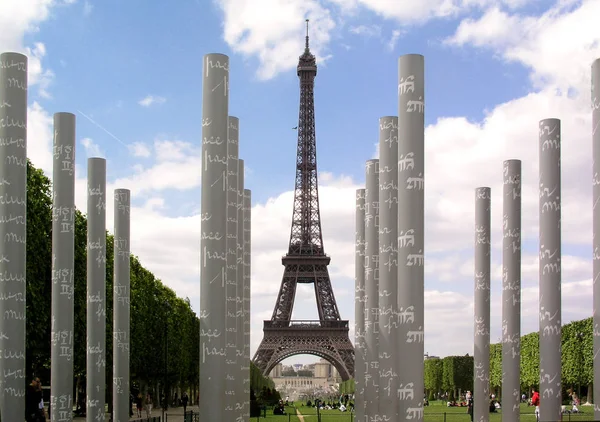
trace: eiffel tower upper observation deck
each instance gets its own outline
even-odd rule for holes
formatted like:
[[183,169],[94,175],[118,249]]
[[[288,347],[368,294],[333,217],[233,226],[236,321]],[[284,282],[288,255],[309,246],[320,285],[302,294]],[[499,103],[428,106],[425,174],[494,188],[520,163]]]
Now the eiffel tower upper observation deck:
[[[280,289],[271,319],[264,322],[264,337],[252,361],[267,375],[276,364],[287,357],[300,354],[312,354],[325,358],[335,366],[343,380],[349,379],[354,374],[354,349],[348,337],[348,321],[340,318],[327,267],[331,260],[324,252],[319,205],[317,171],[314,96],[314,82],[317,72],[316,58],[309,50],[308,19],[305,49],[299,60],[297,71],[300,83],[300,97],[295,187],[292,223],[288,253],[282,259],[282,263],[285,267]],[[291,318],[297,283],[310,283],[314,284],[319,321],[292,321]]]

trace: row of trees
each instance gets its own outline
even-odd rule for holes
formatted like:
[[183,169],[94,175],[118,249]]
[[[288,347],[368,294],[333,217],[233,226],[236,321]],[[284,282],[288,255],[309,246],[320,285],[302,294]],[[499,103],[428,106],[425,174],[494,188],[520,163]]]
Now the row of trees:
[[[199,371],[199,320],[192,309],[189,299],[178,298],[173,290],[167,287],[139,262],[138,257],[131,255],[131,291],[130,295],[131,311],[130,365],[132,383],[143,387],[147,385],[153,388],[159,384],[166,384],[173,388],[184,388],[194,390],[198,383]],[[50,378],[50,340],[51,324],[52,202],[51,181],[28,161],[27,200],[27,315],[26,363],[28,380],[35,375],[48,382]],[[86,263],[87,227],[86,217],[77,209],[75,216],[74,327],[74,372],[78,393],[85,387],[86,358],[86,312],[87,296]],[[106,251],[106,377],[108,387],[112,386],[112,369],[113,323],[112,316],[113,294],[113,236],[107,232]],[[109,404],[112,388],[106,388]]]
[[[130,331],[130,368],[132,385],[142,390],[148,388],[156,393],[159,385],[185,389],[192,393],[192,400],[196,398],[199,376],[199,319],[193,311],[189,299],[181,299],[143,266],[137,257],[131,254]],[[52,202],[51,181],[28,161],[27,198],[27,273],[26,368],[28,380],[37,375],[47,384],[50,380],[50,342],[51,324]],[[86,269],[87,219],[80,211],[76,211],[75,220],[74,323],[74,371],[77,393],[83,392],[85,385],[86,361],[86,316],[87,294]],[[113,297],[113,236],[107,232],[106,269],[106,366],[107,402],[111,404],[113,327],[112,313]],[[263,376],[255,366],[251,364],[251,388],[258,394],[263,388],[274,389],[273,381]]]
[[[579,390],[581,395],[581,388],[590,392],[593,381],[593,324],[592,317],[567,324],[562,327],[562,382],[565,389]],[[473,356],[466,355],[427,359],[424,363],[424,382],[426,393],[431,399],[437,392],[447,392],[452,396],[456,398],[458,391],[473,390]],[[539,332],[534,332],[521,337],[521,352],[520,371],[521,389],[525,392],[539,385]],[[502,369],[502,343],[490,344],[490,388],[499,395],[501,391]],[[354,393],[354,380],[351,379],[340,384],[340,393]]]
[[[593,382],[593,325],[592,318],[572,322],[562,327],[562,381],[564,388],[578,389],[585,388]],[[429,392],[465,390],[472,390],[473,384],[473,357],[448,357],[441,359],[429,359],[425,361],[425,388]],[[539,386],[539,332],[534,332],[521,337],[521,351],[520,372],[521,388],[524,392]],[[490,344],[490,388],[500,394],[502,375],[502,343]]]
[[463,356],[450,356],[443,358],[433,358],[425,360],[424,377],[425,389],[430,399],[432,399],[436,393],[444,391],[450,393],[452,397],[456,397],[459,390],[472,390],[474,362],[472,356],[467,355]]

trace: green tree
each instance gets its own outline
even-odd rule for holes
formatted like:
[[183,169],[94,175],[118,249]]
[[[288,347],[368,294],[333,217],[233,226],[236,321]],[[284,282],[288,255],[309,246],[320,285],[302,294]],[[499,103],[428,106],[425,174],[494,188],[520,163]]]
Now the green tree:
[[51,272],[52,256],[51,252],[52,208],[50,180],[44,175],[43,171],[34,167],[28,159],[27,166],[27,219],[26,268],[26,350],[27,380],[31,379],[33,375],[38,376],[48,384],[50,379],[50,340],[51,288]]
[[424,380],[425,388],[428,393],[436,393],[442,390],[443,384],[443,360],[438,358],[431,358],[424,361]]
[[[199,320],[192,309],[189,300],[178,298],[172,290],[166,287],[132,255],[131,260],[131,338],[130,342],[131,376],[132,385],[145,386],[163,382],[165,350],[160,346],[166,342],[164,327],[167,327],[170,346],[168,376],[171,387],[191,388],[196,392],[199,376]],[[40,376],[45,382],[50,380],[51,293],[52,285],[52,204],[51,181],[28,161],[27,170],[27,217],[26,364],[27,377]],[[87,293],[86,269],[87,223],[85,216],[77,209],[75,213],[74,254],[74,350],[73,363],[77,394],[85,388],[86,358],[86,325]],[[113,236],[107,232],[106,269],[106,364],[107,402],[111,403],[112,392],[113,262]]]

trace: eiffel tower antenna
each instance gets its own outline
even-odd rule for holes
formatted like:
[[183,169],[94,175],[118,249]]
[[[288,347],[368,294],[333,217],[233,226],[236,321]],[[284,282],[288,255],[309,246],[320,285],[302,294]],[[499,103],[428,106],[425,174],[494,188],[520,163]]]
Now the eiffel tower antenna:
[[[264,321],[264,337],[253,359],[258,368],[267,376],[277,363],[290,356],[307,353],[323,357],[335,366],[344,381],[354,375],[354,349],[348,337],[348,321],[340,318],[328,271],[330,257],[325,254],[322,234],[318,191],[314,97],[314,81],[317,74],[316,57],[309,51],[308,18],[307,21],[306,43],[304,52],[299,58],[297,69],[300,85],[299,119],[297,129],[298,136],[294,201],[288,252],[281,260],[285,268],[279,292],[271,320]],[[291,320],[296,290],[298,283],[313,284],[315,293],[319,320],[303,321]]]
[[306,31],[305,46],[305,50],[306,52],[310,51],[309,48],[309,19],[306,19]]

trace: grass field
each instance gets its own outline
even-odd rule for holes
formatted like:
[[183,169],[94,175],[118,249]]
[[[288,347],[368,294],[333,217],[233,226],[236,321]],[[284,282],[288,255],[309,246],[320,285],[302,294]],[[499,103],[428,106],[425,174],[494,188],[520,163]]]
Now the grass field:
[[[428,406],[424,408],[424,422],[470,422],[470,417],[466,412],[466,408],[454,407],[450,408],[445,406],[445,402],[433,402]],[[290,406],[286,408],[286,415],[273,415],[272,410],[267,410],[267,418],[269,421],[274,420],[293,422],[317,422],[318,419],[315,407],[292,407]],[[354,422],[354,415],[348,412],[341,412],[338,410],[321,410],[321,422]],[[563,422],[574,422],[593,419],[593,407],[589,406],[580,406],[583,413],[570,415],[566,414],[563,418]],[[522,422],[535,422],[534,408],[522,403],[520,411]],[[501,410],[490,414],[490,422],[501,422]],[[302,417],[296,416],[296,408]],[[262,416],[260,420],[266,420]],[[259,419],[252,418],[252,421]]]

